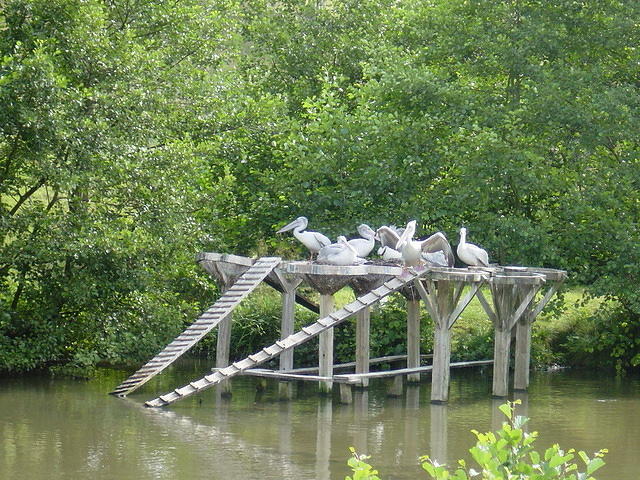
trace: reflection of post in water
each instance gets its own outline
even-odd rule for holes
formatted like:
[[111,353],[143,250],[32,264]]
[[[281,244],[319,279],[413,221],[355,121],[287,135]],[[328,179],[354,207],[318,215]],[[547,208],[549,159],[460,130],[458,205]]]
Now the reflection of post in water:
[[406,454],[407,462],[413,464],[423,452],[417,450],[421,444],[419,440],[419,421],[420,417],[419,402],[420,388],[419,384],[408,384],[406,392],[405,415],[404,442]]
[[[521,403],[515,406],[515,414],[520,416],[529,417],[529,410],[528,393],[524,391],[515,391],[514,394],[514,400],[519,400]],[[528,423],[523,426],[524,431],[528,431]]]
[[430,406],[430,416],[431,422],[430,426],[431,454],[431,458],[441,464],[447,463],[448,423],[448,412],[448,408],[446,404],[438,404],[432,403]]
[[292,417],[291,419],[292,411],[292,402],[281,402],[279,406],[279,423],[278,428],[279,442],[279,452],[285,456],[290,457],[292,452]]
[[356,425],[357,431],[356,437],[354,439],[354,447],[358,453],[366,453],[368,449],[368,427],[369,401],[368,396],[369,394],[367,390],[354,390],[354,403],[353,401],[354,411],[354,420]]
[[215,417],[216,425],[220,426],[225,425],[228,423],[229,408],[231,403],[230,398],[226,395],[224,395],[224,391],[225,391],[223,386],[219,386],[220,388],[214,388],[215,405],[214,412]]
[[503,398],[491,398],[491,431],[496,431],[502,428],[502,424],[506,421],[506,418],[499,408],[500,405],[504,404],[506,400]]
[[332,406],[332,402],[330,398],[322,398],[318,400],[317,421],[316,461],[316,473],[315,478],[318,480],[330,480],[330,473],[329,464],[331,449]]

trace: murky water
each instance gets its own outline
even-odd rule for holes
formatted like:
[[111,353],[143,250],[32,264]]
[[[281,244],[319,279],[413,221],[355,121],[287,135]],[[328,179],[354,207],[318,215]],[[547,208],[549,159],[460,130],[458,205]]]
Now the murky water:
[[[431,405],[429,377],[418,387],[409,387],[402,398],[386,397],[387,381],[373,381],[369,391],[356,394],[353,405],[339,405],[337,391],[334,399],[318,398],[314,384],[295,385],[295,401],[277,402],[277,383],[269,381],[266,391],[257,392],[258,380],[246,377],[234,379],[232,400],[217,399],[214,389],[163,410],[145,409],[141,403],[202,374],[206,364],[185,361],[125,400],[105,394],[127,376],[126,372],[104,371],[98,379],[88,382],[33,377],[0,380],[0,479],[209,479],[345,479],[350,446],[369,455],[384,480],[428,478],[418,465],[417,457],[426,453],[452,465],[460,457],[469,458],[467,450],[476,441],[469,429],[484,431],[498,427],[502,419],[496,408],[502,402],[490,399],[490,370],[453,371],[449,406]],[[612,376],[567,371],[533,374],[530,392],[522,396],[520,412],[531,417],[530,430],[539,430],[538,450],[555,443],[591,452],[608,447],[607,464],[596,477],[600,480],[634,480],[640,477],[637,454],[640,438],[640,379],[632,378],[617,379]]]

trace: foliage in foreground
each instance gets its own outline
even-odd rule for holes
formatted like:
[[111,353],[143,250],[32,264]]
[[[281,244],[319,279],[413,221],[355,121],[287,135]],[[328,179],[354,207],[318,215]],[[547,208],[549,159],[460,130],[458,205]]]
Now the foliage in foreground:
[[[459,467],[452,471],[427,456],[421,457],[422,467],[434,480],[467,480],[474,478],[485,480],[597,480],[591,475],[605,464],[602,458],[607,451],[603,449],[595,453],[592,459],[584,451],[562,450],[556,443],[542,454],[534,450],[533,444],[537,438],[537,432],[527,433],[524,428],[529,418],[515,415],[515,406],[519,401],[502,404],[499,408],[507,420],[497,432],[482,433],[472,430],[478,439],[476,445],[469,450],[480,470],[468,467],[464,460],[459,460]],[[368,457],[356,453],[352,448],[352,457],[348,463],[354,473],[353,477],[347,476],[345,480],[380,480],[379,473],[366,462]],[[581,459],[581,465],[575,463],[576,455]]]

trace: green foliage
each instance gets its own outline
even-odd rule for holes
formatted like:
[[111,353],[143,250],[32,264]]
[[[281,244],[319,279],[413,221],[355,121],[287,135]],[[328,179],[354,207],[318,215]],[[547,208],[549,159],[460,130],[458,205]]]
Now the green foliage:
[[[537,432],[530,433],[526,431],[527,418],[515,414],[516,401],[501,405],[499,409],[505,416],[507,420],[498,431],[483,433],[473,430],[477,440],[476,445],[469,450],[473,459],[477,463],[479,470],[467,466],[465,461],[459,460],[459,466],[453,471],[426,456],[421,457],[422,467],[434,480],[468,480],[474,478],[485,480],[595,480],[592,474],[606,464],[602,458],[608,451],[604,449],[599,451],[591,458],[583,451],[563,450],[556,444],[540,453],[533,449],[537,436]],[[353,478],[376,480],[378,472],[365,462],[368,457],[359,455],[351,447],[352,457],[348,462],[355,474]],[[576,463],[576,454],[580,461]]]
[[[375,226],[418,219],[420,236],[440,229],[456,244],[456,232],[463,223],[495,262],[565,268],[575,281],[618,306],[588,321],[602,329],[603,359],[608,349],[621,369],[638,365],[638,348],[627,339],[636,332],[640,310],[640,215],[638,53],[638,2],[608,0],[589,2],[532,0],[528,2],[343,0],[328,2],[263,1],[103,2],[96,0],[4,0],[0,16],[0,370],[20,371],[60,363],[80,365],[138,357],[157,348],[205,305],[210,295],[191,258],[199,250],[307,255],[290,237],[275,238],[274,228],[301,214],[310,218],[312,227],[331,235],[350,233],[362,221]],[[398,347],[399,317],[388,309],[392,329],[375,342],[391,353]],[[247,328],[272,333],[271,321],[246,317]],[[459,343],[469,356],[487,351],[487,341]],[[474,329],[469,340],[485,334]]]
[[364,461],[371,457],[365,455],[357,454],[354,448],[350,446],[350,450],[353,456],[348,461],[348,466],[352,469],[354,474],[353,477],[349,476],[345,476],[345,480],[381,480],[377,475],[379,472]]
[[576,452],[583,465],[575,464],[576,451],[572,449],[564,451],[556,444],[545,450],[543,454],[534,450],[534,444],[537,437],[537,432],[528,433],[525,428],[528,418],[515,415],[516,402],[501,405],[499,408],[507,420],[497,432],[482,433],[473,431],[477,438],[477,444],[469,450],[480,471],[468,467],[465,462],[460,459],[458,468],[452,472],[447,468],[426,456],[421,459],[423,468],[433,478],[439,480],[466,480],[481,475],[482,480],[595,480],[592,474],[604,465],[602,458],[607,451],[599,450],[592,459],[583,451]]

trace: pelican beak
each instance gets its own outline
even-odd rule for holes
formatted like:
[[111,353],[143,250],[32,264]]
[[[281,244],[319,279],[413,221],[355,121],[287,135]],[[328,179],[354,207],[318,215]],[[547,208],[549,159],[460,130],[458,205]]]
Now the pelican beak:
[[293,229],[298,226],[299,223],[297,219],[278,230],[276,233],[283,233]]

